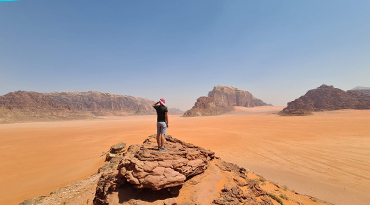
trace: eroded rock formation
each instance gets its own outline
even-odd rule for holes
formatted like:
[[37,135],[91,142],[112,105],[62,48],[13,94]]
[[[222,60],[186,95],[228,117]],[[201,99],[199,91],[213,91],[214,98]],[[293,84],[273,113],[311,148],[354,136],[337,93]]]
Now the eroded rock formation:
[[3,96],[0,96],[0,107],[3,107],[10,110],[18,109],[39,110],[56,110],[60,109],[62,110],[66,109],[70,110],[71,108],[68,106],[64,104],[59,103],[52,98],[41,93],[33,92],[19,91],[15,91],[17,92],[11,92]]
[[166,136],[166,148],[170,151],[166,152],[157,150],[157,144],[155,140],[155,135],[146,139],[142,145],[131,145],[128,149],[120,163],[116,171],[105,173],[101,176],[97,186],[94,204],[169,204],[173,205],[178,204],[258,204],[273,204],[265,191],[260,188],[255,182],[247,177],[244,169],[216,158],[213,152],[168,136]]
[[125,95],[116,95],[109,93],[104,93],[96,91],[89,91],[87,92],[60,92],[46,93],[44,94],[54,99],[55,101],[68,106],[75,110],[84,111],[88,111],[92,112],[97,115],[121,115],[144,114],[155,114],[155,111],[152,107],[153,101],[143,98],[136,97]]
[[[104,93],[95,91],[81,92],[65,92],[43,93],[20,91],[12,92],[0,97],[0,123],[6,123],[30,121],[44,121],[53,120],[76,119],[84,119],[95,118],[99,116],[114,115],[118,116],[133,115],[148,115],[155,114],[155,110],[151,107],[154,102],[148,99],[124,95],[116,95],[108,93]],[[181,110],[173,108],[169,108],[169,114],[183,114]]]
[[48,120],[69,119],[79,119],[94,118],[95,116],[90,112],[75,112],[70,106],[60,103],[56,101],[52,98],[41,93],[33,92],[19,91],[15,91],[17,92],[12,92],[0,97],[0,123],[7,123],[38,120],[44,121]]
[[305,95],[293,101],[288,103],[288,106],[281,111],[280,114],[285,115],[306,115],[316,111],[334,110],[345,109],[370,109],[370,95],[356,91],[352,90],[346,91],[326,85],[322,85],[316,89],[309,90]]
[[213,90],[208,93],[208,97],[202,97],[198,98],[194,106],[189,110],[185,112],[184,116],[188,117],[197,116],[203,116],[220,115],[229,112],[233,110],[233,106],[238,106],[249,107],[262,106],[269,105],[253,96],[250,92],[241,90],[235,87],[221,86],[214,86]]

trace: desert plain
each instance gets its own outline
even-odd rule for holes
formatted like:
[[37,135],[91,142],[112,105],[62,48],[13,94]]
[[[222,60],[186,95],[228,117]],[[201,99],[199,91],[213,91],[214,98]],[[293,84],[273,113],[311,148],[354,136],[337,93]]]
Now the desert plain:
[[[185,141],[213,151],[225,161],[234,163],[281,185],[285,185],[289,188],[301,194],[306,194],[339,205],[361,205],[370,204],[370,110],[344,110],[317,112],[309,116],[280,116],[275,114],[284,107],[265,106],[252,108],[235,107],[235,111],[225,115],[204,117],[185,117],[170,114],[168,134]],[[84,179],[97,172],[98,168],[104,164],[102,153],[108,151],[111,145],[124,141],[128,145],[141,143],[150,135],[156,133],[156,115],[151,115],[141,116],[106,117],[102,119],[4,124],[0,124],[0,200],[0,204],[18,204],[24,200],[32,197],[47,195],[54,190],[67,185],[75,181]]]

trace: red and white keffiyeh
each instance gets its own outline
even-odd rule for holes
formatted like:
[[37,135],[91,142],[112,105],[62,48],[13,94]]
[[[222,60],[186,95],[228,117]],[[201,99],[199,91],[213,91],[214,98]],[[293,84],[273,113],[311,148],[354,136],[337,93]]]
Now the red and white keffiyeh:
[[159,103],[163,106],[168,107],[165,105],[165,101],[162,97],[159,101]]

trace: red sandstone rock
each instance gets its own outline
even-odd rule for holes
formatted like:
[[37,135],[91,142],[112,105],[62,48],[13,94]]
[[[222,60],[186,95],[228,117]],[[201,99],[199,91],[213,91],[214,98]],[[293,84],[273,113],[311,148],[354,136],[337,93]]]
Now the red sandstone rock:
[[208,92],[208,97],[202,97],[198,98],[194,106],[189,110],[185,112],[184,116],[190,117],[193,116],[203,116],[220,115],[229,112],[233,110],[233,106],[251,107],[268,105],[261,100],[254,97],[250,92],[241,90],[234,87],[222,86],[215,86],[212,91]]
[[[96,118],[97,116],[108,115],[115,115],[119,116],[145,114],[155,114],[155,110],[151,107],[154,102],[148,99],[124,95],[116,95],[108,93],[104,93],[95,91],[81,92],[65,92],[43,93],[20,91],[12,92],[0,97],[0,123],[4,123],[26,121],[39,121],[71,119],[79,119]],[[169,108],[169,114],[183,114],[181,110],[173,108]]]
[[[213,152],[193,145],[171,137],[167,136],[166,148],[170,151],[167,152],[159,151],[153,135],[141,145],[131,145],[125,155],[115,172],[104,173],[101,177],[97,186],[94,204],[98,205],[117,204],[146,204],[170,205],[183,204],[242,204],[273,205],[266,192],[261,189],[256,183],[245,175],[245,169],[241,168],[234,164],[228,163],[216,158]],[[226,182],[223,189],[220,193],[217,186],[221,179]]]
[[126,178],[128,182],[134,185],[138,188],[149,188],[155,190],[159,190],[168,187],[172,187],[182,185],[187,178],[201,173],[205,170],[209,162],[214,156],[213,152],[188,144],[182,142],[172,138],[171,136],[166,136],[166,148],[170,151],[166,152],[157,150],[157,143],[149,139],[144,142],[143,145],[131,145],[118,167],[119,173]]
[[49,96],[59,103],[67,105],[71,107],[72,109],[82,111],[88,111],[93,112],[98,115],[119,115],[142,114],[155,114],[155,111],[152,107],[153,101],[143,98],[136,97],[125,95],[116,95],[108,93],[104,93],[96,91],[90,91],[86,92],[61,92],[45,93],[45,95]]

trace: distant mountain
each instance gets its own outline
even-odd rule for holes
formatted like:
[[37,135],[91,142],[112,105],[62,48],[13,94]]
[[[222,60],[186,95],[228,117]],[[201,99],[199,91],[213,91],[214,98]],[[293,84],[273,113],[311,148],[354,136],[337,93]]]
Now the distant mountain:
[[353,88],[352,90],[360,92],[367,94],[370,94],[370,87],[356,86],[358,87]]
[[168,114],[171,115],[183,115],[184,113],[185,112],[177,108],[168,108]]
[[[0,123],[22,122],[29,121],[45,121],[52,120],[75,119],[80,119],[95,118],[99,116],[116,115],[116,116],[135,115],[153,115],[156,113],[152,106],[155,102],[145,98],[135,97],[127,95],[117,95],[95,91],[81,92],[64,92],[42,93],[22,91],[15,91],[0,97]],[[183,114],[183,111],[175,108],[169,108],[169,114]]]
[[359,92],[358,91],[350,90],[346,92],[340,89],[329,86],[325,84],[317,88],[310,90],[303,96],[293,101],[288,103],[288,106],[281,111],[280,114],[285,115],[305,115],[310,114],[315,111],[333,110],[344,109],[370,109],[370,95]]
[[208,97],[200,97],[192,108],[184,113],[184,117],[200,116],[204,116],[219,115],[229,112],[233,110],[233,106],[238,106],[249,107],[262,106],[269,105],[253,96],[250,92],[241,90],[237,88],[233,87],[223,86],[219,85],[214,87],[213,90],[208,93]]

